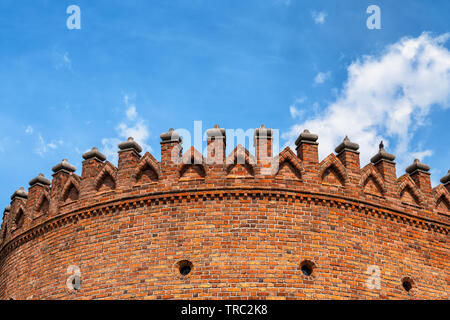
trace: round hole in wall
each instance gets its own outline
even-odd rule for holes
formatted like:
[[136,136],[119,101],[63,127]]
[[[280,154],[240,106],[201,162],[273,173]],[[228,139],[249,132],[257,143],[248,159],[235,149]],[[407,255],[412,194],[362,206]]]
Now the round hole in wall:
[[308,260],[304,260],[300,265],[300,269],[302,273],[306,276],[311,276],[315,268],[315,264],[312,261]]
[[81,287],[81,280],[78,276],[78,278],[74,277],[74,279],[72,281],[73,290],[78,291]]
[[186,276],[191,273],[191,272],[193,268],[193,263],[188,260],[182,260],[177,263],[178,270],[179,272],[182,276]]
[[402,286],[405,291],[408,292],[413,288],[413,280],[411,278],[407,277],[406,277],[402,279]]

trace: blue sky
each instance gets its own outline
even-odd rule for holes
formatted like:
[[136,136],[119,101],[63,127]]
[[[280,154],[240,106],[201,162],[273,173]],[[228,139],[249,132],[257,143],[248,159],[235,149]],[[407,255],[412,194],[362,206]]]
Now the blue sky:
[[[450,59],[448,33],[450,29],[450,2],[446,0],[365,1],[233,0],[109,1],[15,0],[1,0],[0,6],[0,169],[2,179],[0,205],[7,206],[11,194],[41,172],[51,178],[51,167],[66,158],[81,171],[81,153],[96,145],[113,159],[117,143],[131,134],[159,159],[159,135],[172,127],[193,130],[193,120],[202,121],[204,131],[217,123],[226,128],[255,128],[262,124],[279,130],[281,147],[292,144],[299,132],[307,127],[319,133],[321,159],[332,151],[347,133],[352,140],[361,144],[362,166],[375,153],[380,139],[385,140],[391,152],[398,153],[398,176],[404,173],[404,167],[418,157],[432,167],[432,181],[435,186],[450,167],[449,129]],[[366,27],[367,7],[373,3],[381,8],[382,30],[370,30]],[[81,7],[81,30],[68,30],[66,9],[70,4]]]

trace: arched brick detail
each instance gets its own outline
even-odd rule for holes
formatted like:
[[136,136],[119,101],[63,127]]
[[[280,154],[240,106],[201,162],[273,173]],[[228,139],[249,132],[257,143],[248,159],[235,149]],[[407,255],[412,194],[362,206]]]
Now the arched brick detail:
[[79,181],[72,176],[70,176],[67,180],[63,188],[62,195],[61,200],[62,198],[62,202],[63,202],[67,201],[69,194],[70,193],[72,188],[75,188],[79,197],[80,190]]
[[288,145],[277,157],[274,158],[273,163],[273,168],[272,175],[275,176],[277,175],[280,169],[284,163],[288,163],[296,170],[296,174],[301,178],[303,176],[304,172],[304,167],[302,162],[290,148]]
[[242,164],[249,167],[251,169],[251,173],[253,176],[254,172],[254,168],[257,162],[256,163],[256,158],[252,155],[250,153],[246,148],[239,144],[227,157],[226,160],[226,164],[227,172],[229,173],[236,164]]
[[98,191],[100,189],[104,180],[105,179],[109,176],[113,181],[114,182],[114,186],[117,186],[117,168],[113,166],[110,162],[106,162],[103,168],[99,173],[95,179],[95,187]]
[[319,165],[319,175],[322,181],[324,177],[324,175],[328,169],[333,170],[337,173],[339,177],[342,181],[342,184],[345,185],[348,181],[348,175],[344,166],[341,162],[334,154],[331,154],[325,158]]
[[137,181],[142,174],[144,170],[148,167],[152,170],[154,171],[158,178],[159,180],[161,176],[161,168],[159,163],[148,151],[142,158],[139,163],[135,170],[135,176]]
[[[50,204],[50,197],[47,191],[45,191],[40,197],[37,203],[36,204],[35,209],[36,215],[40,215],[48,212]],[[45,210],[44,206],[46,202],[48,206]]]
[[26,211],[24,207],[21,204],[17,209],[13,217],[14,217],[13,221],[14,227],[15,229],[19,229],[24,226],[25,222],[26,215]]
[[374,166],[373,164],[368,164],[361,170],[361,174],[360,185],[361,186],[363,190],[368,182],[368,180],[372,177],[377,185],[380,189],[383,195],[387,190],[384,180],[381,175],[378,171]]
[[398,195],[401,200],[403,193],[407,190],[409,190],[419,205],[422,205],[424,202],[424,198],[420,190],[412,179],[408,174],[405,174],[398,179]]
[[205,161],[203,155],[192,146],[181,158],[181,162],[178,167],[178,171],[181,178],[188,168],[195,166],[201,168],[201,174],[203,178],[206,174],[206,168]]
[[437,209],[441,201],[444,201],[448,209],[449,207],[450,209],[450,194],[446,188],[441,184],[435,188],[433,189],[434,205],[436,209]]

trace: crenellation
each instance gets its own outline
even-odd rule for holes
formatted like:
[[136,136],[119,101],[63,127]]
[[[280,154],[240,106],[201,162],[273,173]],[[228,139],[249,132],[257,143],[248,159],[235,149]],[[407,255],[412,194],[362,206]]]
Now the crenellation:
[[40,210],[42,214],[48,214],[49,206],[49,194],[51,182],[41,173],[37,177],[33,179],[29,182],[28,197],[26,205],[26,210],[31,219],[33,219],[39,215],[40,215]]
[[182,151],[182,140],[179,134],[172,128],[167,132],[160,135],[161,141],[161,159],[162,179],[167,183],[173,183],[178,180],[179,176],[178,167],[181,157]]
[[209,129],[206,131],[207,139],[207,157],[206,162],[209,168],[208,173],[208,177],[212,180],[217,179],[225,175],[226,144],[226,130],[218,125],[215,125],[214,128]]
[[[324,190],[328,187],[338,186],[343,193],[347,195],[367,197],[371,199],[385,198],[388,202],[395,205],[396,198],[403,204],[436,210],[437,201],[442,201],[441,210],[446,207],[446,195],[440,200],[435,198],[436,191],[431,188],[429,167],[416,159],[413,164],[406,169],[407,174],[397,179],[395,171],[395,156],[386,152],[382,142],[379,151],[364,168],[360,168],[358,145],[346,137],[335,150],[337,155],[331,154],[319,163],[318,158],[318,136],[305,130],[296,141],[297,156],[288,147],[276,156],[272,155],[272,129],[268,129],[263,125],[254,132],[256,158],[244,147],[239,145],[225,158],[226,137],[225,130],[217,125],[207,131],[208,155],[206,159],[193,147],[182,155],[182,138],[172,129],[161,135],[161,163],[148,153],[141,157],[142,147],[131,137],[126,141],[119,144],[119,164],[117,168],[106,160],[105,156],[95,147],[83,155],[83,166],[81,178],[74,173],[76,169],[65,158],[53,168],[53,181],[49,181],[42,174],[31,180],[29,192],[18,190],[12,198],[24,199],[22,206],[27,217],[32,219],[42,211],[47,215],[58,215],[60,206],[95,197],[99,193],[114,191],[127,192],[137,185],[143,186],[151,184],[157,189],[166,190],[171,188],[181,181],[185,182],[203,179],[205,184],[215,185],[225,178],[244,178],[252,177],[256,179],[267,176],[279,185],[284,178],[299,186],[303,185],[320,186],[320,190]],[[448,193],[450,183],[449,172],[441,181]],[[222,164],[209,161],[218,157],[225,160]],[[263,169],[270,169],[265,174],[261,174]],[[12,203],[13,211],[17,208]]]
[[396,165],[394,161],[395,160],[395,156],[385,151],[383,140],[379,146],[379,151],[376,155],[371,158],[371,162],[382,176],[385,183],[386,189],[386,197],[393,199],[398,199]]
[[271,175],[272,171],[273,149],[273,129],[266,128],[265,125],[261,125],[260,128],[255,129],[254,134],[254,142],[256,157],[257,161],[258,175]]
[[319,171],[319,166],[318,143],[318,135],[310,133],[309,130],[304,130],[304,132],[300,134],[295,143],[298,157],[301,159],[305,169],[305,183],[316,184],[320,183],[318,175]]
[[[418,270],[427,262],[436,277],[443,275],[441,261],[433,262],[408,248],[420,245],[427,254],[440,257],[448,251],[447,240],[450,229],[450,173],[441,179],[442,184],[431,190],[430,167],[416,160],[400,178],[396,176],[395,156],[385,151],[383,143],[370,163],[361,168],[358,145],[346,137],[335,151],[319,162],[318,151],[318,136],[305,130],[296,141],[296,153],[288,146],[277,155],[273,154],[273,131],[263,126],[255,130],[255,156],[240,144],[226,156],[226,131],[217,125],[207,131],[208,157],[192,147],[182,154],[182,138],[172,129],[161,135],[161,162],[148,152],[141,156],[142,149],[132,137],[118,145],[119,160],[117,168],[95,147],[83,155],[81,177],[75,173],[76,169],[65,159],[53,168],[53,178],[51,182],[41,174],[31,180],[28,192],[22,187],[13,194],[10,208],[5,209],[0,234],[0,277],[6,277],[9,290],[25,290],[27,283],[17,285],[7,276],[10,271],[3,261],[30,261],[41,254],[48,260],[53,258],[39,248],[34,254],[33,247],[47,247],[66,263],[76,258],[88,266],[92,282],[98,268],[94,259],[84,260],[73,253],[82,246],[91,257],[101,256],[117,244],[114,254],[123,251],[122,246],[134,245],[140,250],[141,240],[152,247],[139,254],[169,265],[174,265],[185,258],[177,254],[187,252],[186,259],[195,259],[196,271],[202,260],[218,250],[224,252],[223,262],[227,261],[228,248],[233,247],[233,254],[251,255],[259,265],[265,261],[289,261],[281,270],[278,265],[266,266],[267,270],[284,275],[294,255],[317,263],[314,273],[330,266],[346,270],[347,266],[335,260],[344,250],[349,263],[357,265],[364,271],[346,277],[360,281],[364,278],[366,265],[359,260],[361,256],[372,264],[385,259],[394,260],[390,277],[402,271],[403,266],[394,261],[406,253],[411,264]],[[154,279],[170,279],[163,269],[155,269],[150,265]],[[107,259],[108,267],[120,272],[121,259]],[[220,276],[232,275],[236,279],[240,270],[230,268]],[[289,251],[288,258],[273,244],[275,240]],[[417,287],[424,286],[429,289],[432,285],[424,284],[416,271]],[[202,268],[207,272],[216,261],[206,261]],[[47,290],[49,299],[58,286],[53,283]],[[91,297],[91,292],[87,289],[77,294],[81,297]],[[391,288],[397,284],[390,278],[384,278]],[[396,297],[401,296],[401,288],[389,293]],[[266,290],[275,290],[276,286],[260,286]],[[249,267],[245,259],[239,262],[245,268]],[[301,279],[291,278],[293,284],[301,283]],[[326,278],[326,273],[318,274],[316,279]],[[439,279],[439,286],[445,286],[445,280]],[[71,244],[70,250],[65,249],[66,242]],[[424,296],[434,296],[428,290]],[[315,252],[321,252],[320,261]],[[206,281],[208,274],[200,278]],[[4,296],[0,287],[0,299]]]
[[83,199],[91,197],[96,191],[94,181],[102,169],[106,160],[106,156],[99,152],[98,147],[93,147],[91,150],[83,154],[82,171],[80,186],[80,192],[81,190],[80,198]]
[[133,174],[141,159],[142,148],[131,136],[128,140],[119,144],[119,158],[118,162],[117,183],[117,188],[123,190],[129,189],[129,188],[133,183]]
[[[441,203],[441,211],[446,208],[446,194],[437,200],[431,187],[429,167],[416,159],[413,164],[406,169],[407,174],[397,179],[395,171],[395,156],[386,152],[382,141],[379,151],[364,168],[360,167],[358,145],[346,137],[335,150],[337,155],[331,154],[319,163],[318,158],[318,136],[306,130],[300,134],[296,142],[297,156],[288,147],[274,157],[272,142],[273,130],[262,125],[254,131],[256,158],[244,147],[239,145],[225,158],[226,138],[226,131],[217,125],[207,131],[208,155],[206,159],[192,147],[182,155],[182,140],[178,133],[171,129],[166,133],[161,134],[161,163],[148,153],[141,157],[142,147],[131,137],[118,145],[119,163],[117,168],[95,147],[83,154],[82,176],[75,175],[76,168],[65,159],[53,167],[53,180],[49,181],[41,174],[30,181],[29,193],[19,190],[13,195],[12,200],[18,198],[27,218],[32,220],[37,216],[58,214],[61,206],[94,198],[100,193],[113,191],[117,194],[130,191],[135,186],[153,185],[152,190],[167,190],[176,186],[178,182],[186,182],[204,179],[204,185],[215,186],[225,178],[247,178],[260,179],[265,176],[275,183],[284,186],[294,183],[299,187],[309,185],[314,188],[319,187],[321,191],[338,186],[341,193],[349,196],[366,197],[372,200],[384,199],[396,207],[395,201],[399,200],[401,205],[411,205],[437,211],[437,201]],[[441,179],[444,188],[448,194],[450,183],[450,173]],[[18,206],[12,202],[13,212]],[[215,160],[223,159],[222,163]],[[283,180],[290,181],[287,185]],[[258,183],[257,179],[251,184]]]
[[353,142],[346,136],[343,141],[335,150],[337,157],[344,166],[345,167],[349,177],[349,182],[352,187],[355,188],[354,193],[360,193],[359,182],[361,178],[360,156],[359,149],[359,145]]
[[53,167],[52,170],[54,172],[50,190],[50,202],[49,215],[54,216],[58,215],[60,206],[63,204],[64,188],[68,180],[74,175],[75,175],[76,167],[70,164],[67,159],[63,159],[61,162]]
[[424,197],[425,207],[433,207],[432,189],[430,175],[429,170],[430,172],[430,167],[422,162],[418,159],[415,159],[413,163],[406,168],[406,172],[412,179],[420,190]]

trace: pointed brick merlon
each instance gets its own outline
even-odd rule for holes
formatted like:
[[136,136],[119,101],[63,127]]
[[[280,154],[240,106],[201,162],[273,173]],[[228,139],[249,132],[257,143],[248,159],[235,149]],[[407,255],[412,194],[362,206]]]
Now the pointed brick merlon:
[[384,179],[386,183],[386,187],[388,191],[388,193],[393,194],[395,193],[397,178],[396,169],[396,165],[394,161],[396,157],[392,154],[388,153],[385,149],[383,141],[382,140],[379,146],[379,151],[376,155],[371,158],[371,161],[376,168],[380,173]]
[[133,174],[134,170],[137,166],[141,158],[142,147],[131,137],[126,140],[118,145],[119,150],[118,173],[118,188],[124,189],[130,184],[133,178]]
[[70,164],[67,159],[63,159],[61,162],[53,167],[52,170],[54,172],[52,182],[52,187],[50,191],[50,199],[54,200],[50,202],[50,207],[49,211],[54,213],[58,212],[58,208],[59,204],[58,203],[62,196],[64,186],[68,180],[74,173],[76,171],[76,167]]
[[97,147],[93,147],[92,149],[84,153],[82,156],[84,160],[82,163],[82,173],[81,178],[82,176],[80,187],[84,194],[86,195],[90,193],[95,191],[95,187],[92,183],[102,169],[106,158],[104,154],[99,151]]
[[430,172],[430,167],[427,165],[423,163],[418,159],[415,159],[413,163],[414,164],[412,164],[406,168],[406,171],[414,181],[421,191],[426,194],[430,194],[432,190],[430,175],[429,170]]
[[310,172],[313,174],[318,173],[319,164],[318,149],[318,135],[312,133],[308,130],[304,130],[299,136],[295,142],[297,154],[299,158],[303,161],[305,168],[306,172]]
[[28,211],[32,211],[42,196],[50,190],[51,181],[44,176],[44,174],[40,173],[40,174],[29,182],[28,197],[26,204],[26,208]]
[[340,145],[336,147],[335,151],[339,160],[340,160],[347,170],[351,180],[355,184],[357,184],[360,178],[360,174],[361,170],[360,166],[360,162],[359,145],[353,142],[346,136]]
[[206,131],[207,139],[207,163],[211,165],[215,165],[217,167],[223,167],[223,164],[226,157],[226,132],[224,128],[220,128],[220,125],[215,125],[214,128],[209,129]]
[[254,143],[256,155],[257,162],[261,170],[261,174],[266,175],[271,174],[272,159],[273,155],[273,129],[266,128],[265,125],[261,125],[260,128],[255,129],[254,136]]
[[160,135],[161,141],[161,167],[162,171],[163,179],[174,180],[178,178],[178,166],[181,160],[182,146],[182,139],[180,135],[172,128],[169,131]]

